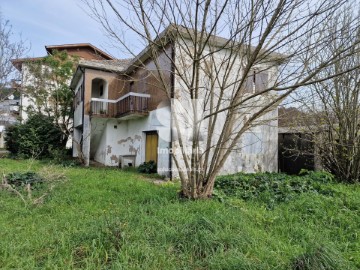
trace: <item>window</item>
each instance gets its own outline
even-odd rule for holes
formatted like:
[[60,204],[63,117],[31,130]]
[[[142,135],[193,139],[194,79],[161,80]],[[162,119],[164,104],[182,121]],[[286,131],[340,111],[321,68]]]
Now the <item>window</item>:
[[261,72],[254,72],[254,80],[255,92],[257,93],[265,90],[268,86],[268,72],[264,71],[259,71]]
[[264,90],[268,87],[268,72],[266,71],[259,71],[253,70],[251,71],[250,71],[245,83],[245,93],[256,93],[260,92]]
[[83,98],[83,85],[81,85],[78,90],[75,96],[75,104],[76,106],[79,105]]
[[100,97],[103,96],[104,92],[104,87],[105,86],[101,85],[99,87],[99,95]]

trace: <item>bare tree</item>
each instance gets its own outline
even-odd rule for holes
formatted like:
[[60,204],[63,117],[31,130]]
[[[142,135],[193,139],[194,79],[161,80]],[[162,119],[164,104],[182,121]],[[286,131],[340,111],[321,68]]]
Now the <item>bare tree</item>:
[[[301,87],[329,79],[318,76],[324,69],[337,63],[344,58],[350,58],[356,49],[357,39],[343,47],[335,53],[317,62],[312,61],[334,38],[334,34],[328,34],[328,18],[347,1],[343,0],[328,1],[294,0],[206,0],[202,1],[192,0],[177,1],[173,0],[124,0],[120,2],[108,0],[85,0],[92,16],[101,23],[109,36],[122,46],[122,50],[136,58],[137,52],[133,50],[140,44],[147,46],[146,52],[154,62],[156,67],[154,74],[158,81],[159,89],[163,89],[172,101],[172,123],[177,140],[172,141],[173,152],[172,157],[176,165],[181,182],[183,196],[193,198],[203,198],[211,196],[216,177],[233,151],[241,151],[241,141],[244,134],[261,125],[268,124],[276,124],[276,107],[283,99]],[[135,61],[139,68],[145,68],[145,64],[139,56]],[[352,66],[347,70],[342,70],[330,75],[334,77],[356,68]],[[164,69],[164,55],[172,69]],[[135,35],[139,39],[137,44],[128,43]],[[169,83],[168,76],[176,80],[175,86]],[[354,32],[357,25],[352,25]]]
[[[316,149],[315,153],[323,168],[335,174],[339,180],[352,183],[360,181],[360,69],[356,67],[360,66],[360,59],[359,44],[352,48],[353,52],[352,57],[341,57],[340,60],[322,69],[314,78],[317,82],[295,96],[301,106],[303,113],[294,121],[302,130],[302,132],[313,135],[307,139],[315,145]],[[343,51],[346,46],[357,43],[360,38],[360,29],[353,27],[359,24],[359,14],[360,6],[352,4],[335,13],[333,17],[327,23],[329,27],[326,34],[333,37],[321,53],[314,56],[312,65],[316,65],[337,54],[344,55]],[[342,72],[343,76],[333,76]],[[327,80],[322,80],[325,78],[331,78]]]
[[19,58],[26,52],[27,48],[24,42],[21,40],[16,41],[13,39],[14,35],[12,31],[12,27],[9,21],[4,19],[0,12],[0,89],[8,85],[11,79],[15,79],[15,68],[12,64],[10,60]]

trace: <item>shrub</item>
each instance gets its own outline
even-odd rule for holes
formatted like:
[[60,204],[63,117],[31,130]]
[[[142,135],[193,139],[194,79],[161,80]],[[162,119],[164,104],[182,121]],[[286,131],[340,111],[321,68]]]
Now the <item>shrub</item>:
[[143,173],[150,174],[157,173],[157,164],[153,161],[148,161],[150,162],[145,162],[138,167],[137,169],[139,173]]
[[220,176],[215,183],[215,190],[214,195],[218,197],[221,200],[228,196],[240,198],[246,200],[256,199],[266,204],[268,208],[273,208],[276,203],[285,202],[291,200],[298,194],[311,192],[326,195],[332,195],[333,191],[330,189],[323,186],[322,184],[332,182],[333,178],[330,174],[322,172],[303,172],[303,176],[291,176],[279,173],[256,173],[250,174],[240,173],[232,175]]
[[335,177],[331,173],[324,171],[312,171],[304,169],[302,169],[299,173],[300,176],[305,176],[309,178],[314,181],[322,183],[331,183],[335,181]]
[[26,186],[28,184],[33,187],[34,186],[37,184],[43,183],[44,181],[44,179],[40,176],[34,172],[29,172],[31,171],[23,173],[17,172],[11,173],[6,176],[7,182],[9,184],[18,187],[22,186]]
[[29,171],[24,173],[18,172],[11,173],[5,176],[5,174],[1,180],[0,185],[0,191],[4,190],[14,194],[18,196],[23,202],[25,206],[32,205],[38,205],[43,203],[45,199],[55,187],[59,183],[66,181],[66,178],[63,172],[59,172],[54,166],[48,166],[50,167],[45,167],[37,173]]
[[14,155],[21,156],[25,158],[34,157],[38,158],[51,156],[51,149],[59,149],[64,147],[63,134],[59,127],[54,123],[53,118],[40,114],[34,114],[23,124],[19,124],[8,128],[5,140],[7,149]]

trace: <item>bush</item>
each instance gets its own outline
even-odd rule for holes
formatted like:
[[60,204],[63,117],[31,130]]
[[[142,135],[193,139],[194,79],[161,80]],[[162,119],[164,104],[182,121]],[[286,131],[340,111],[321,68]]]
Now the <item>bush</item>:
[[51,157],[51,151],[54,149],[59,149],[64,147],[63,134],[59,127],[53,122],[53,118],[40,114],[36,114],[31,116],[24,124],[20,124],[9,127],[5,137],[6,147],[13,155],[28,158],[33,157],[37,158],[46,157]]
[[23,173],[17,172],[13,172],[15,173],[11,173],[6,176],[7,182],[9,184],[13,186],[18,187],[24,186],[28,184],[33,187],[38,184],[40,184],[44,182],[44,179],[40,176],[34,172],[27,172]]
[[314,181],[321,183],[331,183],[335,181],[335,177],[331,173],[324,171],[312,171],[304,169],[302,169],[299,173],[300,176],[305,176],[309,178]]
[[25,206],[43,204],[45,199],[51,192],[55,188],[57,184],[61,183],[67,180],[66,176],[64,175],[63,171],[59,171],[57,167],[51,166],[44,167],[37,173],[31,171],[25,172],[14,172],[7,175],[4,175],[0,182],[0,191],[7,191],[15,195],[22,200]]
[[150,174],[157,173],[157,164],[153,161],[148,161],[150,162],[145,162],[138,167],[137,169],[139,173],[143,173]]
[[292,199],[297,195],[303,193],[319,193],[325,195],[332,195],[333,191],[330,189],[323,186],[323,184],[332,182],[333,178],[331,174],[324,172],[307,172],[303,171],[301,176],[291,176],[279,173],[256,173],[250,174],[240,173],[232,175],[222,176],[218,177],[215,183],[215,190],[214,195],[221,199],[225,196],[237,197],[246,200],[256,199],[266,204],[268,208],[273,208],[275,204],[288,201]]

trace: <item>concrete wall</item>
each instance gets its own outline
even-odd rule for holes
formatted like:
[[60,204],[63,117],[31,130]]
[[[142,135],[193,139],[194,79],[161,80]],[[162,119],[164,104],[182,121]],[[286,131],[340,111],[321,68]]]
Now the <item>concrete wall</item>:
[[[74,121],[74,127],[77,127],[82,125],[83,115],[83,100],[82,100],[77,104],[73,104],[75,105],[74,116],[73,123]],[[79,79],[79,80],[75,89],[75,95],[79,94],[78,93],[78,91],[82,91],[82,90],[84,75],[82,74]]]
[[[131,75],[121,75],[111,72],[107,72],[93,69],[85,68],[84,99],[84,111],[82,112],[79,104],[75,111],[75,126],[79,127],[78,131],[82,130],[83,134],[76,134],[77,138],[82,136],[82,148],[88,164],[91,159],[108,166],[118,166],[120,161],[120,156],[127,155],[132,155],[136,156],[135,163],[133,166],[138,166],[145,161],[145,144],[147,131],[157,131],[159,137],[158,142],[159,148],[164,149],[169,149],[170,143],[170,113],[168,93],[168,89],[170,89],[170,74],[171,62],[164,54],[160,54],[159,61],[164,69],[162,73],[165,79],[165,85],[160,84],[158,79],[159,77],[154,62],[148,60],[144,65],[144,67],[136,69]],[[134,117],[128,120],[124,120],[120,118],[107,118],[90,115],[90,103],[92,96],[93,79],[101,79],[105,81],[107,86],[107,98],[110,100],[115,100],[129,92],[145,93],[150,94],[149,107],[149,115]],[[167,174],[170,161],[169,155],[169,151],[158,154],[158,171]],[[113,104],[108,103],[109,112],[114,109]],[[85,116],[82,124],[81,116],[80,111]],[[77,87],[78,89],[83,78],[80,78]],[[74,156],[79,153],[73,151]],[[167,52],[171,55],[171,51]]]
[[[163,107],[150,112],[149,116],[136,119],[122,121],[118,119],[92,118],[91,123],[92,128],[91,145],[91,153],[94,151],[93,159],[107,166],[119,166],[120,158],[121,155],[132,155],[136,156],[135,163],[133,166],[138,166],[145,161],[145,151],[146,131],[157,131],[159,137],[158,144],[160,149],[169,149],[170,133],[170,107]],[[169,153],[165,151],[165,153],[158,153],[158,171],[166,175],[168,174],[169,161],[170,161]]]
[[[277,147],[278,141],[277,131],[278,127],[277,120],[277,106],[274,106],[252,123],[252,127],[247,129],[231,152],[219,174],[226,174],[238,172],[277,171]],[[190,83],[191,75],[191,70],[188,69],[191,64],[190,53],[183,51],[189,48],[191,49],[191,42],[185,45],[180,43],[187,41],[179,41],[180,45],[176,45],[176,64],[179,70],[175,74],[175,83],[174,104],[178,103],[183,106],[182,113],[177,112],[177,106],[173,107],[173,122],[175,122],[177,117],[180,128],[180,132],[176,136],[181,137],[184,147],[192,145],[192,122],[193,114],[189,91],[185,83]],[[210,114],[210,105],[205,95],[210,94],[209,73],[211,69],[216,67],[219,79],[226,75],[226,66],[222,64],[225,63],[230,56],[229,50],[223,49],[214,54],[212,59],[206,59],[201,63],[203,68],[200,77],[200,86],[203,87],[199,94],[197,102],[199,106],[197,117],[202,120],[205,115]],[[276,97],[276,93],[269,93],[252,99],[245,103],[239,108],[234,121],[231,138],[226,138],[231,142],[244,125],[243,124],[262,107],[267,104]],[[227,87],[222,96],[220,109],[229,106],[231,101],[234,99],[233,92],[239,85],[238,79],[241,78],[245,59],[235,58],[234,63],[228,78]],[[226,113],[218,113],[215,128],[211,135],[212,145],[214,146],[221,135],[226,118]],[[277,67],[273,66],[258,64],[257,70],[266,70],[269,76],[268,85],[271,85],[277,73]],[[204,120],[200,128],[203,139],[200,143],[200,151],[202,154],[206,146],[206,139],[208,135],[208,120]],[[181,152],[179,141],[175,139],[173,143],[173,150],[178,161],[180,169],[185,168],[183,158]],[[214,101],[218,102],[220,93],[220,84],[215,83],[214,88]],[[239,102],[252,94],[250,90],[244,88],[243,92],[238,98]],[[184,154],[190,162],[191,148]],[[204,54],[209,53],[210,49],[206,48]],[[213,151],[210,151],[210,156],[212,156]],[[176,168],[175,162],[172,168]],[[174,173],[175,178],[178,173]]]
[[3,132],[4,130],[3,126],[0,126],[0,148],[5,148],[5,144],[4,139],[5,133]]
[[[174,115],[180,115],[172,108],[170,112],[169,101],[170,77],[171,63],[165,55],[160,55],[164,74],[166,79],[166,85],[161,85],[158,80],[156,68],[152,61],[145,62],[145,67],[134,71],[130,76],[118,75],[114,73],[88,69],[85,72],[85,91],[84,100],[85,104],[83,128],[83,151],[87,156],[87,162],[92,158],[97,161],[108,166],[118,166],[120,155],[136,155],[135,167],[145,161],[145,140],[147,131],[157,131],[159,136],[158,147],[158,172],[168,175],[170,167],[175,168],[174,160],[170,163],[169,149],[171,145],[171,127]],[[275,105],[255,121],[252,127],[245,132],[225,163],[220,173],[225,174],[242,171],[246,172],[267,171],[277,171],[277,146],[278,142],[277,129],[277,109]],[[151,97],[149,115],[129,120],[110,118],[90,117],[91,84],[94,78],[104,79],[108,84],[108,99],[115,99],[131,91],[141,93],[150,93]],[[252,100],[239,109],[236,121],[238,128],[260,107],[276,97],[276,93],[270,93]],[[186,84],[180,79],[179,73],[175,77],[175,100],[184,105],[185,113],[189,113],[186,107],[189,102]],[[214,144],[220,135],[226,118],[226,113],[219,113],[215,131],[211,134]],[[178,67],[183,67],[184,74],[191,72],[186,66],[186,54],[180,51],[184,47],[176,48],[176,59]],[[220,70],[220,77],[226,73],[221,69],[221,62],[229,55],[225,49],[217,53],[214,58],[215,64]],[[241,71],[243,62],[239,59],[234,65],[230,80],[235,80]],[[270,85],[277,72],[277,69],[273,67],[268,69]],[[190,146],[192,142],[189,134],[185,132],[183,139],[185,145]],[[227,106],[231,96],[231,91],[225,92],[223,107]],[[204,68],[202,85],[206,90],[206,72]],[[180,147],[175,139],[171,150],[176,153],[176,147]],[[185,130],[190,129],[185,121],[181,128]],[[202,130],[207,137],[206,122]],[[207,112],[209,108],[205,106],[203,110],[200,114]],[[183,163],[182,157],[178,156],[181,167]],[[244,92],[243,98],[250,93]],[[260,69],[267,67],[258,65]],[[202,141],[201,148],[206,144]],[[170,48],[168,54],[172,54]],[[200,100],[205,97],[201,95]],[[130,81],[132,86],[130,91]]]

